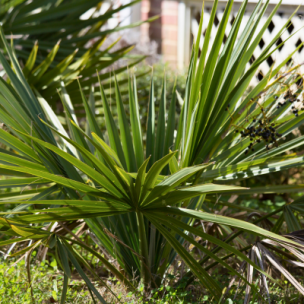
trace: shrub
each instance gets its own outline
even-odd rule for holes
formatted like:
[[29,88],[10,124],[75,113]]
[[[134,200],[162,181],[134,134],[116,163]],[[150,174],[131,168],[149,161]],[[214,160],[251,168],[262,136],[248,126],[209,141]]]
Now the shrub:
[[[259,84],[246,94],[246,89],[259,66],[273,52],[281,46],[275,43],[288,24],[289,20],[247,71],[246,66],[278,6],[257,33],[258,22],[269,4],[260,2],[237,41],[236,39],[247,2],[243,2],[222,52],[221,46],[233,1],[228,2],[209,56],[206,57],[210,34],[218,1],[215,1],[201,53],[198,58],[202,23],[193,50],[185,87],[185,95],[173,94],[168,113],[166,115],[166,83],[164,79],[157,114],[155,110],[154,81],[152,77],[151,82],[146,131],[142,130],[135,77],[131,77],[128,83],[130,122],[127,117],[117,80],[115,84],[116,113],[119,120],[116,124],[106,95],[100,83],[100,94],[105,118],[106,132],[101,131],[95,117],[94,87],[88,97],[80,90],[87,121],[85,130],[80,127],[69,94],[61,83],[61,97],[67,125],[65,129],[46,101],[31,90],[2,32],[2,40],[12,63],[12,67],[0,53],[0,60],[10,81],[0,80],[1,104],[0,118],[8,130],[0,130],[0,141],[7,146],[1,150],[1,173],[15,177],[0,182],[7,187],[42,184],[25,198],[19,192],[11,193],[1,203],[17,205],[12,211],[2,213],[0,220],[2,233],[7,237],[0,245],[18,244],[13,255],[23,254],[42,246],[55,255],[64,275],[63,290],[67,289],[72,267],[78,271],[92,293],[101,302],[105,302],[92,282],[103,282],[91,265],[79,252],[81,248],[96,257],[119,280],[132,292],[137,292],[132,279],[142,284],[145,296],[149,297],[149,290],[160,288],[167,274],[180,258],[182,267],[181,278],[188,277],[186,287],[196,278],[214,301],[222,301],[237,278],[245,287],[245,303],[249,300],[251,289],[257,297],[270,297],[267,279],[274,280],[265,272],[266,262],[281,273],[303,294],[303,288],[275,255],[296,265],[295,257],[302,262],[303,238],[300,229],[302,198],[283,205],[251,222],[249,217],[244,220],[221,214],[226,208],[217,213],[207,206],[222,205],[251,212],[252,210],[223,201],[220,196],[225,194],[246,195],[256,192],[277,192],[277,187],[267,187],[260,189],[240,187],[238,181],[251,177],[303,166],[304,157],[296,154],[286,155],[288,151],[303,144],[302,136],[288,141],[283,138],[302,124],[304,115],[301,109],[293,109],[303,91],[303,82],[298,84],[301,77],[297,65],[286,71],[281,71],[292,55],[273,67]],[[217,265],[228,272],[233,279],[231,286],[223,291],[220,282],[212,274],[211,269]],[[96,246],[89,246],[78,237],[88,229]],[[303,185],[288,185],[280,190],[289,192],[303,189]],[[290,234],[282,237],[279,232],[283,224],[287,226]],[[252,280],[255,273],[260,275],[261,286],[257,287]],[[248,234],[256,236],[250,246],[245,239]],[[267,220],[271,229],[266,229],[257,224]],[[182,105],[181,114],[176,113],[177,98]],[[176,117],[180,123],[175,129]]]

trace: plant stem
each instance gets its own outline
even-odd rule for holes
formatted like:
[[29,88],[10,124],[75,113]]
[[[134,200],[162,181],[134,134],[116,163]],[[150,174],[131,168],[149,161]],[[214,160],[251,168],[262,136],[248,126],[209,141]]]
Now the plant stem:
[[136,213],[139,236],[139,243],[140,251],[141,259],[140,257],[141,271],[141,279],[144,284],[145,291],[150,285],[151,281],[151,277],[149,263],[149,255],[145,225],[143,214],[141,212],[137,211]]

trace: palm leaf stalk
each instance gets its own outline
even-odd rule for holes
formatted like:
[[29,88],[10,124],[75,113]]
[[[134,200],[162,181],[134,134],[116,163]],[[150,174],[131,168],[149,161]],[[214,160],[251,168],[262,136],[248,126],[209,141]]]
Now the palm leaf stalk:
[[[80,266],[84,266],[95,280],[98,276],[73,245],[80,246],[102,261],[106,268],[130,289],[135,289],[131,279],[135,273],[144,284],[146,291],[163,283],[176,257],[180,257],[190,271],[217,302],[224,298],[219,282],[207,271],[215,262],[245,283],[247,295],[251,291],[264,299],[255,286],[250,275],[244,275],[229,264],[221,254],[221,250],[247,264],[250,272],[254,269],[263,275],[263,280],[273,280],[265,270],[265,265],[254,261],[263,253],[268,257],[272,256],[258,242],[248,255],[238,248],[229,243],[233,240],[244,245],[242,232],[248,232],[275,246],[280,245],[303,252],[303,244],[292,238],[278,234],[278,227],[268,230],[248,220],[240,220],[228,215],[216,214],[207,206],[215,203],[226,204],[220,200],[212,201],[212,194],[225,196],[240,193],[251,194],[253,190],[238,186],[236,182],[252,177],[304,166],[304,157],[296,154],[286,155],[286,151],[300,146],[304,143],[301,137],[287,141],[283,138],[302,124],[304,115],[302,108],[292,109],[303,92],[303,81],[298,64],[281,73],[292,54],[273,67],[261,82],[248,93],[247,88],[259,65],[280,47],[275,44],[288,24],[283,27],[247,71],[246,65],[279,5],[275,7],[261,31],[256,30],[269,2],[259,1],[239,40],[235,40],[248,2],[243,2],[222,52],[220,48],[233,1],[229,1],[208,58],[209,39],[204,40],[203,49],[199,58],[200,33],[194,46],[187,80],[185,97],[174,95],[168,116],[166,116],[165,78],[159,112],[155,113],[152,76],[147,131],[141,129],[135,76],[129,78],[129,96],[130,122],[126,115],[118,84],[115,79],[115,94],[118,124],[114,118],[102,85],[99,89],[104,111],[106,132],[102,132],[96,120],[94,111],[95,89],[91,87],[89,96],[79,87],[87,121],[85,131],[77,118],[68,92],[61,81],[60,97],[65,111],[67,125],[63,126],[44,98],[30,87],[11,47],[0,32],[11,65],[0,52],[0,61],[10,82],[0,79],[0,119],[7,129],[0,129],[0,139],[5,148],[1,150],[0,173],[8,178],[0,182],[0,186],[14,188],[32,183],[41,187],[22,193],[16,192],[1,196],[0,204],[14,204],[12,211],[2,212],[0,219],[1,233],[8,237],[0,245],[7,246],[33,240],[32,244],[10,255],[19,255],[43,245],[54,251],[64,272],[66,287],[73,265],[100,303],[105,301]],[[97,250],[74,238],[72,228],[66,234],[58,233],[53,226],[63,222],[65,227],[83,219],[100,248],[118,264],[111,263]],[[291,225],[295,210],[301,212],[302,199],[263,216],[271,222],[275,214],[281,215],[284,208],[289,229],[298,229]],[[214,237],[202,229],[199,223],[211,223],[223,231],[223,237]],[[188,251],[187,243],[193,245],[205,255],[201,260]],[[181,114],[174,113],[176,98],[183,103]],[[285,192],[301,190],[301,184],[284,187]],[[216,246],[211,248],[198,242],[192,234]],[[302,292],[296,281],[285,271],[286,278]],[[277,190],[271,186],[256,190],[263,193]],[[211,18],[206,33],[208,38],[213,22]],[[248,208],[231,204],[232,208],[240,208],[249,212]],[[214,2],[212,17],[219,1]],[[175,119],[180,122],[176,128]]]

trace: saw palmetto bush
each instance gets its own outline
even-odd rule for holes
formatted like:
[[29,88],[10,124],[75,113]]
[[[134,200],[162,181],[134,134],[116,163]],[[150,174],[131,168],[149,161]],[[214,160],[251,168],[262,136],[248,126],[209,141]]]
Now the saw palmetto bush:
[[[109,5],[102,1],[65,0],[61,1],[46,0],[42,1],[14,1],[1,0],[0,5],[0,19],[5,35],[12,38],[15,48],[15,52],[23,69],[23,73],[29,85],[54,104],[57,99],[60,80],[64,82],[75,103],[80,103],[78,86],[74,79],[81,74],[84,92],[89,92],[90,85],[97,83],[96,70],[101,71],[101,80],[106,80],[112,75],[108,69],[112,68],[118,74],[144,59],[144,56],[137,56],[128,54],[135,46],[131,45],[117,47],[120,38],[109,44],[106,39],[112,33],[138,26],[143,22],[139,22],[124,26],[109,27],[108,21],[127,7],[134,5],[136,1],[114,8],[112,3],[102,14],[100,10]],[[112,65],[122,59],[126,59],[124,63],[114,69]],[[81,17],[86,13],[86,19]],[[105,83],[105,89],[109,86]],[[156,18],[146,20],[151,21]],[[3,50],[3,44],[0,45]]]
[[[178,258],[186,268],[183,272],[189,285],[196,278],[216,302],[224,299],[223,287],[211,273],[214,266],[228,270],[246,289],[245,303],[249,301],[250,290],[263,301],[267,299],[268,291],[267,282],[274,280],[266,271],[269,263],[277,269],[303,294],[303,288],[292,274],[283,265],[287,260],[302,266],[304,249],[301,233],[281,235],[281,227],[287,227],[289,232],[301,230],[302,198],[254,218],[240,219],[214,211],[213,207],[220,205],[252,213],[252,209],[220,199],[228,195],[277,192],[277,187],[244,188],[239,186],[241,180],[304,165],[304,157],[293,153],[285,153],[303,145],[303,137],[296,137],[288,141],[284,138],[302,124],[304,116],[301,103],[303,91],[302,77],[297,64],[284,70],[292,54],[283,61],[275,63],[261,82],[248,93],[246,89],[262,62],[280,47],[276,42],[288,26],[289,20],[250,67],[246,66],[279,5],[271,13],[266,23],[259,27],[259,22],[266,10],[269,1],[258,3],[243,32],[238,32],[248,1],[243,2],[222,51],[221,47],[233,1],[229,1],[218,29],[214,44],[209,46],[209,39],[218,1],[215,1],[201,53],[199,49],[202,24],[201,20],[198,38],[193,48],[184,97],[175,91],[166,114],[166,83],[165,79],[159,102],[159,112],[155,112],[154,82],[152,77],[146,128],[141,128],[135,76],[129,79],[129,105],[125,106],[122,101],[119,86],[115,80],[115,109],[109,104],[101,82],[98,88],[90,87],[90,94],[84,94],[80,87],[80,95],[86,115],[86,126],[79,124],[71,99],[62,80],[59,93],[66,118],[66,127],[62,125],[44,98],[30,87],[12,49],[1,31],[1,38],[10,62],[0,52],[0,60],[6,75],[0,81],[0,119],[3,125],[0,131],[1,150],[0,159],[1,187],[14,190],[1,194],[0,204],[10,205],[10,210],[1,213],[0,219],[2,239],[0,243],[11,256],[24,255],[29,265],[32,251],[40,248],[36,257],[43,259],[49,253],[56,258],[65,275],[61,303],[65,302],[65,294],[72,271],[77,271],[86,283],[93,297],[104,303],[102,296],[92,282],[105,284],[80,252],[85,250],[102,262],[107,269],[130,290],[136,290],[136,280],[144,284],[146,292],[161,285]],[[106,129],[102,131],[95,118],[95,94],[98,89],[103,107]],[[79,230],[85,226],[96,246],[90,246],[79,238]],[[283,186],[279,191],[288,192],[300,191],[304,185]],[[261,287],[254,283],[253,279],[255,271],[260,275]],[[183,104],[180,115],[175,112],[177,100]],[[209,225],[217,228],[218,234],[210,233]],[[211,55],[206,56],[209,47]]]

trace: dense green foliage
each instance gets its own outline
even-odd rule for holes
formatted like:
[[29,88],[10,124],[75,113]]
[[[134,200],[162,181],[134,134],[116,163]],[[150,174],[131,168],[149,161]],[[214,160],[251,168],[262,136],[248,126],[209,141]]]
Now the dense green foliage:
[[[101,9],[105,3],[99,0],[88,1],[80,0],[65,0],[55,1],[51,0],[35,1],[16,0],[11,1],[0,0],[0,20],[4,32],[8,37],[13,33],[12,40],[15,47],[15,52],[23,69],[23,73],[30,86],[48,100],[52,105],[56,105],[57,98],[57,90],[60,90],[60,84],[62,80],[73,98],[73,102],[80,103],[78,85],[74,80],[80,76],[84,91],[89,93],[90,85],[97,83],[96,71],[101,71],[100,80],[108,80],[111,73],[107,68],[111,67],[121,59],[128,59],[115,70],[117,75],[144,59],[144,56],[137,56],[128,54],[134,48],[133,44],[117,48],[120,38],[111,44],[107,43],[107,38],[110,34],[121,30],[139,26],[141,22],[122,27],[109,28],[108,20],[127,7],[134,5],[138,0],[114,9],[112,4],[104,13],[100,13]],[[82,18],[83,13],[87,13],[87,19]],[[5,50],[2,43],[0,43],[1,50]]]
[[[0,228],[4,238],[0,243],[7,250],[13,249],[11,256],[25,255],[29,264],[32,251],[40,249],[35,260],[42,260],[51,253],[64,273],[61,303],[65,303],[66,292],[73,272],[78,272],[93,296],[102,303],[106,302],[96,286],[96,282],[110,289],[81,252],[86,251],[95,258],[133,294],[137,292],[136,284],[143,287],[143,297],[151,298],[163,286],[168,274],[175,268],[179,269],[176,287],[184,281],[187,288],[195,279],[208,294],[210,301],[222,302],[236,292],[239,281],[241,289],[238,299],[248,303],[252,293],[254,298],[271,299],[269,284],[276,282],[275,272],[279,272],[303,295],[304,289],[290,272],[303,263],[303,233],[301,227],[304,198],[298,195],[291,196],[294,200],[281,200],[270,209],[256,210],[240,199],[236,204],[226,196],[301,192],[303,184],[274,186],[270,183],[259,187],[242,187],[243,183],[255,177],[304,166],[304,157],[295,151],[304,144],[302,135],[286,138],[302,125],[304,113],[300,105],[303,92],[303,81],[298,66],[285,67],[292,54],[272,68],[260,83],[249,91],[247,89],[260,64],[281,46],[275,44],[288,25],[288,21],[250,67],[246,66],[279,5],[278,4],[260,29],[258,25],[269,3],[260,1],[238,39],[238,33],[248,0],[243,2],[222,51],[222,43],[233,1],[229,1],[218,29],[214,44],[208,45],[218,1],[215,1],[201,53],[199,49],[203,20],[200,24],[198,38],[193,49],[183,97],[174,86],[168,112],[166,81],[164,77],[157,110],[153,76],[151,80],[146,126],[142,127],[136,79],[132,74],[128,80],[128,105],[124,105],[119,83],[114,78],[115,98],[114,106],[109,102],[101,81],[98,89],[81,90],[83,83],[79,83],[79,91],[85,114],[85,125],[81,125],[73,106],[73,96],[66,90],[64,80],[60,84],[60,96],[65,117],[64,125],[47,102],[28,82],[11,47],[1,31],[1,38],[10,62],[0,52],[0,60],[7,77],[0,79],[0,121],[4,123],[0,133],[0,140],[3,146],[0,152],[0,174],[7,177],[0,181],[0,187],[11,188],[31,186],[29,190],[8,192],[1,195],[0,204],[14,206],[11,210],[1,212]],[[215,266],[228,273],[232,284],[224,284],[212,271]],[[102,104],[105,129],[101,129],[95,115],[97,103]],[[234,209],[244,212],[241,219],[229,212]],[[88,233],[89,242],[84,242],[79,236]],[[182,107],[180,111],[176,106],[178,101]],[[270,267],[274,273],[265,272]]]

